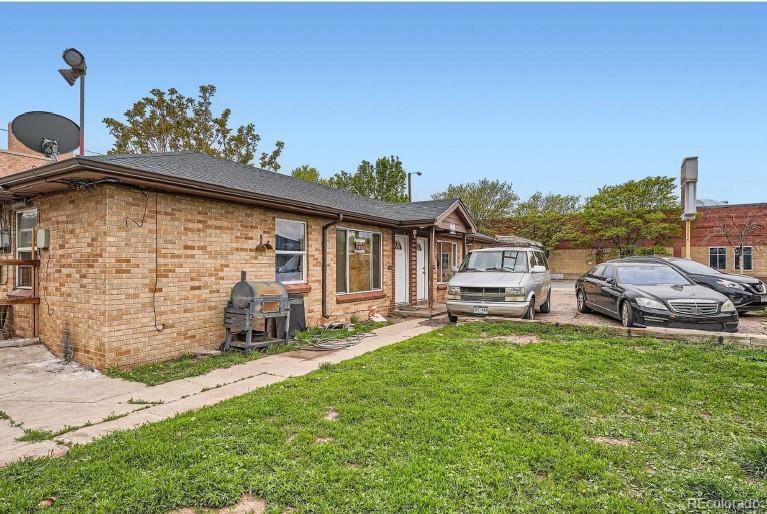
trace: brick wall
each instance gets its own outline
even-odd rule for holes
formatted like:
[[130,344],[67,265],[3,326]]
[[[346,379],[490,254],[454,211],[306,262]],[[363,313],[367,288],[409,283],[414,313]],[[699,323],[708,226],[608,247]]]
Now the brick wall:
[[[64,328],[69,329],[76,351],[75,360],[101,368],[114,366],[129,367],[148,362],[165,360],[187,352],[217,348],[224,336],[223,311],[232,287],[239,279],[241,269],[247,271],[249,280],[274,280],[274,250],[256,251],[260,236],[275,245],[275,218],[300,220],[307,222],[307,285],[304,289],[306,317],[309,324],[324,322],[321,310],[321,227],[330,219],[297,215],[245,205],[181,195],[149,192],[145,196],[137,189],[108,184],[86,192],[68,192],[39,198],[34,205],[38,207],[39,227],[51,229],[51,252],[41,252],[40,292],[49,302],[40,304],[39,334],[44,343],[57,353]],[[353,314],[364,319],[376,311],[388,315],[393,282],[387,263],[392,263],[392,232],[371,226],[343,223],[342,227],[382,232],[383,292],[364,295],[335,295],[335,228],[328,229],[327,300],[331,320],[348,320]],[[155,296],[155,241],[158,249],[157,288]],[[14,310],[32,309],[28,306],[17,306]]]

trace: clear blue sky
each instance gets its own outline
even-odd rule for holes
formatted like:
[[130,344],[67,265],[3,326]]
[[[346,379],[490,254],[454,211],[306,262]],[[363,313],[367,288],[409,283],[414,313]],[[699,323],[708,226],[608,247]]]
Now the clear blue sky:
[[414,180],[415,199],[425,199],[448,184],[488,177],[509,180],[523,198],[536,190],[590,195],[601,185],[654,174],[678,176],[681,159],[688,155],[700,155],[699,197],[747,203],[767,200],[767,5],[442,4],[232,4],[0,5],[0,29],[4,43],[0,92],[0,120],[9,120],[25,110],[49,110],[77,119],[77,88],[70,88],[58,74],[61,50],[72,45],[85,53],[89,67],[85,148],[105,153],[112,141],[100,120],[106,116],[118,117],[149,89],[175,87],[191,95],[202,82],[218,86],[215,108],[231,107],[235,123],[254,122],[268,148],[277,139],[284,139],[283,172],[308,162],[326,176],[342,169],[353,170],[360,160],[387,154],[399,154],[408,169],[425,172]]

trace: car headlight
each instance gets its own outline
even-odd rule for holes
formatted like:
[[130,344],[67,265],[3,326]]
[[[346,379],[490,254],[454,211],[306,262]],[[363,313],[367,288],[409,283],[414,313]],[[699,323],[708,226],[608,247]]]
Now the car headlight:
[[722,304],[721,311],[724,312],[732,312],[736,311],[735,305],[734,305],[732,301],[728,299]]
[[525,289],[522,287],[505,287],[505,296],[504,300],[507,302],[516,302],[525,300]]
[[744,287],[740,284],[727,280],[723,279],[721,279],[716,281],[719,285],[723,287],[736,289],[740,290],[744,290]]
[[448,289],[448,299],[460,299],[460,287],[456,286],[449,286]]
[[659,310],[668,310],[666,306],[662,303],[658,301],[648,298],[641,297],[636,299],[637,304],[641,307],[654,309]]

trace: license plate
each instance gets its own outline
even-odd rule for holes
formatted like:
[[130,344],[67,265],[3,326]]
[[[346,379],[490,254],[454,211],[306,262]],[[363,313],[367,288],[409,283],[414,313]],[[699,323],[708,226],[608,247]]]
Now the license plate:
[[761,295],[761,303],[767,303],[767,295]]
[[473,309],[473,313],[476,314],[488,314],[488,307],[486,306],[474,306]]

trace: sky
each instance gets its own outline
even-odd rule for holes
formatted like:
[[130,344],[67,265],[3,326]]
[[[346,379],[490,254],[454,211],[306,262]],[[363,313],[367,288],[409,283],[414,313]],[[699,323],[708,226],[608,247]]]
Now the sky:
[[78,120],[78,87],[69,87],[58,74],[63,48],[76,47],[87,59],[86,150],[105,153],[113,142],[101,119],[117,117],[151,89],[174,87],[191,96],[200,84],[215,84],[214,111],[230,107],[234,124],[254,122],[267,150],[279,139],[287,143],[281,161],[284,173],[304,163],[316,167],[324,177],[383,155],[399,155],[407,170],[424,172],[413,180],[414,200],[425,200],[448,185],[488,178],[509,181],[522,199],[537,191],[590,196],[601,186],[652,175],[678,176],[683,157],[697,155],[700,160],[699,197],[739,203],[767,202],[767,4],[86,4],[0,4],[0,30],[5,46],[1,61],[4,79],[0,83],[0,121],[30,110],[47,110]]

